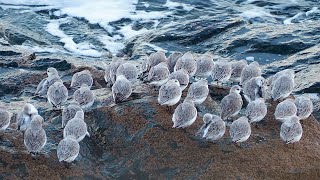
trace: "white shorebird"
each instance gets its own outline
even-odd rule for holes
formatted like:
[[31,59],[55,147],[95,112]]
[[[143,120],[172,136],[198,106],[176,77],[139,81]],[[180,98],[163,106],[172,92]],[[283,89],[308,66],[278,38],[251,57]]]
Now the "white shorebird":
[[283,75],[287,75],[291,77],[293,80],[295,76],[295,73],[293,69],[286,69],[281,71],[280,71],[275,74],[269,78],[268,79],[267,81],[269,86],[270,86],[271,89],[273,85],[277,78]]
[[303,133],[303,130],[301,125],[297,116],[293,116],[284,121],[284,122],[281,126],[280,132],[280,136],[281,138],[286,144],[298,142],[301,138]]
[[182,92],[188,85],[189,83],[189,76],[185,70],[183,69],[180,70],[176,71],[171,73],[169,76],[169,80],[175,79],[179,81],[180,87]]
[[62,84],[62,80],[60,78],[56,69],[51,67],[47,69],[47,73],[48,77],[42,80],[37,87],[35,94],[37,94],[41,96],[47,95],[47,92],[50,86],[54,84],[56,82],[61,82]]
[[24,144],[29,152],[34,155],[37,155],[43,148],[46,144],[47,140],[46,132],[45,131],[42,127],[44,121],[42,117],[38,115],[37,115],[35,116],[34,116],[31,122],[29,127],[26,130],[24,134]]
[[0,131],[4,131],[5,130],[9,127],[10,123],[10,117],[11,119],[9,112],[7,110],[1,109],[0,110]]
[[273,84],[271,92],[271,95],[274,101],[281,100],[285,99],[286,98],[291,94],[294,89],[294,78],[288,75],[281,75],[281,76],[277,78]]
[[193,124],[195,121],[197,117],[197,111],[191,99],[187,97],[188,98],[185,98],[184,102],[178,105],[173,114],[172,118],[173,124],[174,122],[173,128],[184,128],[189,126]]
[[69,136],[73,136],[79,143],[86,135],[90,137],[90,136],[87,130],[87,125],[84,121],[84,115],[83,111],[78,111],[73,119],[69,120],[66,125],[63,131],[63,137],[65,138]]
[[54,84],[49,87],[47,94],[48,103],[52,105],[55,108],[61,108],[62,104],[63,106],[66,101],[67,101],[68,95],[68,91],[66,87],[65,87],[63,83],[59,82],[55,82]]
[[243,85],[252,78],[255,77],[261,76],[262,74],[261,70],[259,66],[259,63],[257,62],[253,62],[249,64],[250,65],[245,66],[241,72],[240,81],[240,85]]
[[118,67],[117,71],[116,76],[122,75],[124,76],[132,83],[136,82],[139,74],[139,72],[136,66],[131,63],[127,62],[122,64]]
[[159,104],[162,105],[172,106],[179,102],[182,94],[182,90],[181,92],[179,81],[175,79],[171,80],[169,80],[166,84],[162,85],[159,90],[158,101]]
[[241,71],[242,73],[243,68],[247,66],[248,64],[246,60],[241,60],[237,61],[232,61],[231,64],[232,73],[231,74],[230,80],[234,82],[240,83]]
[[38,115],[38,111],[32,104],[28,103],[26,103],[23,108],[22,111],[19,112],[17,116],[18,128],[18,130],[24,131],[29,127],[30,123],[34,116]]
[[300,95],[302,96],[297,97],[294,102],[297,108],[297,115],[300,119],[301,120],[307,119],[311,114],[313,111],[313,103],[309,97],[304,95]]
[[121,60],[116,60],[111,62],[109,66],[110,66],[109,77],[111,81],[111,84],[115,83],[117,76],[116,77],[118,67],[122,64],[124,63],[124,61],[120,59]]
[[71,85],[70,87],[75,88],[79,88],[84,84],[86,84],[90,89],[93,84],[93,79],[89,70],[83,70],[83,71],[75,73],[72,78]]
[[191,77],[195,75],[197,68],[196,62],[194,58],[194,57],[191,52],[186,52],[183,56],[178,59],[175,65],[174,70],[174,71],[178,71],[178,70],[182,69],[186,70],[189,75],[189,77]]
[[221,100],[221,116],[220,116],[223,120],[227,120],[229,118],[237,115],[241,109],[243,104],[243,102],[240,94],[241,88],[240,86],[236,85],[230,89],[230,93]]
[[73,161],[77,158],[78,154],[79,154],[80,146],[77,140],[72,136],[68,136],[59,142],[57,149],[57,156],[59,161],[62,162],[64,161],[69,163]]
[[151,54],[148,59],[147,62],[146,67],[147,65],[147,71],[150,71],[152,67],[153,67],[161,63],[167,63],[167,59],[164,52],[162,51],[158,51],[156,52]]
[[252,101],[247,105],[245,113],[248,119],[249,119],[249,123],[259,122],[266,116],[267,112],[267,107],[263,98],[259,98],[253,101]]
[[126,79],[123,75],[119,75],[121,76],[118,76],[116,81],[115,82],[112,87],[112,92],[113,98],[115,103],[118,103],[125,100],[130,97],[130,96],[132,92],[132,86],[130,81]]
[[184,55],[180,52],[173,52],[168,58],[168,65],[170,73],[174,72],[174,66],[175,66],[178,59]]
[[72,101],[68,106],[63,109],[62,114],[62,128],[65,127],[65,126],[69,120],[71,120],[75,116],[77,111],[83,111],[78,102],[74,101]]
[[243,93],[246,100],[246,101],[250,103],[252,101],[253,101],[258,98],[266,98],[266,91],[267,91],[266,87],[265,80],[263,77],[259,76],[258,77],[254,77],[252,78],[243,85]]
[[223,137],[224,133],[225,135],[226,126],[225,122],[218,116],[212,114],[206,113],[203,117],[204,124],[197,133],[197,134],[201,135],[201,137],[211,141],[215,141]]
[[208,54],[204,54],[197,58],[196,57],[196,62],[197,66],[195,76],[198,78],[202,78],[206,79],[207,78],[211,75],[214,65],[213,58],[212,56]]
[[206,99],[209,93],[208,83],[207,80],[203,79],[190,85],[190,88],[189,86],[187,97],[191,98],[194,103],[195,104],[199,104],[203,103]]
[[212,80],[215,81],[222,83],[225,83],[230,79],[232,71],[230,62],[226,61],[228,60],[220,59],[214,63],[214,66],[212,72]]
[[250,137],[251,133],[251,127],[248,121],[248,118],[246,117],[240,117],[240,118],[233,122],[230,127],[230,134],[232,141],[232,142],[236,143],[240,143],[245,141]]
[[168,67],[166,63],[162,62],[155,66],[150,69],[148,76],[148,80],[150,85],[155,85],[153,86],[159,87],[164,84],[168,81],[170,72],[169,71]]
[[293,99],[286,99],[286,100],[278,104],[276,107],[274,115],[277,120],[281,122],[283,122],[287,119],[293,116],[296,116],[297,110],[297,108],[295,104]]
[[95,97],[93,93],[90,89],[86,84],[83,84],[79,89],[75,91],[73,96],[75,101],[78,102],[81,107],[81,108],[85,109],[89,109],[93,104],[95,99]]

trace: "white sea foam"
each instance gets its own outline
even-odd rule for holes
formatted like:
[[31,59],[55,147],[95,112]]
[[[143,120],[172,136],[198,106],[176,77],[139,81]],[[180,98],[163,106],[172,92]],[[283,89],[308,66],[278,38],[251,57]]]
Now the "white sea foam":
[[292,17],[284,20],[283,23],[286,24],[294,24],[292,22],[293,20],[298,18],[303,15],[305,14],[303,13],[299,12],[301,13],[299,13]]
[[241,13],[240,16],[241,16],[247,19],[250,19],[258,17],[274,17],[274,15],[270,14],[266,9],[259,7],[254,7],[254,8],[247,10]]
[[[77,43],[73,42],[73,37],[67,35],[59,28],[61,23],[65,20],[64,16],[71,17],[82,18],[86,20],[91,24],[98,24],[108,32],[108,34],[115,34],[117,37],[112,37],[106,33],[97,38],[102,42],[109,51],[114,54],[125,46],[121,41],[149,31],[145,27],[139,30],[135,30],[131,27],[134,22],[128,25],[120,27],[120,30],[110,25],[110,22],[121,20],[123,18],[127,18],[136,21],[148,21],[155,22],[154,26],[149,28],[156,28],[159,22],[158,19],[165,18],[173,12],[154,11],[147,12],[142,10],[136,10],[136,6],[139,0],[95,0],[66,0],[68,1],[60,0],[0,0],[0,7],[6,9],[10,8],[36,11],[45,9],[50,10],[55,10],[51,15],[57,16],[59,19],[49,21],[45,29],[51,34],[59,38],[62,43],[64,43],[64,48],[69,51],[78,55],[84,56],[99,57],[103,55],[102,53],[96,50],[94,46],[87,42]],[[149,3],[144,3],[144,7],[149,7]],[[121,34],[122,39],[116,38]]]
[[86,42],[84,42],[77,44],[73,41],[73,38],[67,35],[61,30],[59,28],[61,23],[66,21],[65,19],[61,20],[62,19],[58,20],[53,20],[47,25],[46,30],[48,32],[54,36],[58,37],[60,38],[60,42],[64,43],[64,47],[65,49],[78,55],[94,57],[100,57],[102,54],[96,50],[95,51],[94,46]]
[[313,7],[313,8],[305,13],[307,17],[308,16],[312,14],[319,13],[320,13],[320,9],[319,11],[318,7]]
[[162,6],[167,7],[169,8],[167,9],[174,9],[178,7],[182,7],[183,9],[187,11],[192,11],[190,10],[195,9],[190,5],[188,5],[183,3],[175,2],[168,0],[167,0],[165,4]]

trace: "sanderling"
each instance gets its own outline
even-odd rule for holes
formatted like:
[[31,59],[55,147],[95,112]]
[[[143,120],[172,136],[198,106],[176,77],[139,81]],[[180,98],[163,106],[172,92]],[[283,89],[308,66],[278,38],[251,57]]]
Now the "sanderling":
[[243,102],[240,94],[241,88],[240,86],[236,85],[230,89],[230,93],[221,100],[221,115],[220,117],[224,120],[237,115],[241,109],[243,104]]
[[127,79],[132,83],[136,82],[139,74],[139,72],[136,66],[131,63],[127,62],[122,64],[118,67],[117,71],[116,76],[122,75],[126,77],[126,79]]
[[245,66],[241,72],[240,81],[240,85],[243,85],[252,78],[255,77],[261,76],[262,74],[261,70],[259,66],[259,63],[257,62],[253,62],[249,64],[250,65]]
[[158,101],[159,104],[164,105],[170,106],[174,105],[179,102],[180,98],[181,98],[182,92],[180,88],[179,81],[175,79],[171,80],[169,80],[166,84],[162,85],[159,90]]
[[130,81],[125,78],[125,76],[121,75],[119,76],[118,76],[115,82],[112,87],[112,92],[113,98],[115,103],[118,103],[127,99],[131,95],[132,91],[132,86]]
[[116,75],[118,67],[122,64],[124,63],[124,61],[120,59],[121,60],[116,60],[111,62],[109,66],[110,66],[110,72],[109,74],[112,84],[115,83],[116,79]]
[[313,111],[313,104],[311,100],[308,96],[302,95],[298,97],[295,100],[295,104],[297,108],[297,116],[302,120],[306,119],[310,116]]
[[220,59],[214,63],[214,66],[212,72],[212,80],[215,81],[222,83],[226,83],[229,79],[231,76],[232,71],[230,62],[226,61],[228,60]]
[[80,146],[76,139],[72,136],[67,136],[67,137],[60,141],[57,148],[57,155],[59,162],[60,162],[64,161],[69,163],[75,160],[79,153],[80,147]]
[[297,112],[297,108],[295,104],[293,99],[287,99],[277,105],[275,111],[274,115],[277,120],[281,122],[283,122],[288,118],[292,116],[295,116]]
[[201,137],[211,141],[215,141],[221,138],[225,133],[226,126],[224,121],[218,116],[212,114],[206,113],[203,117],[204,124],[200,129],[197,134],[201,135]]
[[70,87],[75,88],[80,88],[82,84],[86,84],[90,89],[93,84],[93,79],[89,70],[83,70],[83,71],[75,73],[72,78],[71,85]]
[[35,115],[30,123],[30,125],[26,130],[24,134],[24,144],[29,152],[34,155],[38,154],[45,145],[47,141],[47,138],[45,130],[42,127],[43,122],[44,122],[43,118],[39,115]]
[[168,81],[169,75],[170,73],[168,67],[166,63],[162,62],[155,66],[150,69],[148,76],[148,80],[150,85],[158,86],[158,87],[164,84]]
[[184,128],[189,126],[193,124],[195,121],[197,117],[197,111],[191,99],[187,97],[184,101],[183,103],[179,104],[175,110],[173,115],[172,118],[173,124],[174,122],[173,128]]
[[178,71],[178,70],[182,69],[186,70],[190,77],[194,76],[194,75],[196,71],[197,67],[196,60],[195,62],[194,57],[191,52],[186,52],[183,56],[178,59],[174,67],[174,71]]
[[236,82],[239,83],[240,81],[241,73],[244,67],[246,67],[248,64],[246,60],[240,60],[238,61],[232,61],[231,63],[231,67],[232,71],[230,79],[232,82]]
[[38,111],[32,104],[28,103],[26,103],[23,108],[21,112],[18,113],[17,118],[18,126],[18,130],[20,130],[25,131],[29,126],[31,121],[34,116],[38,115]]
[[280,136],[281,138],[286,144],[298,142],[301,138],[303,133],[303,130],[301,125],[297,116],[293,116],[291,117],[290,117],[286,120],[284,122],[281,126],[280,132]]
[[69,136],[73,136],[79,143],[86,135],[90,137],[90,136],[87,130],[87,125],[84,120],[84,115],[83,111],[78,111],[73,119],[69,120],[66,125],[63,131],[63,137],[65,138]]
[[248,121],[248,118],[246,117],[240,117],[240,118],[236,120],[231,124],[230,129],[230,134],[232,141],[232,142],[236,143],[240,143],[245,141],[250,137],[251,133],[251,127]]
[[169,70],[171,73],[174,72],[174,66],[175,66],[178,59],[184,55],[180,52],[173,52],[168,58],[168,64]]
[[67,100],[68,96],[68,92],[67,88],[62,84],[64,83],[59,82],[55,82],[54,84],[50,86],[47,93],[47,97],[49,104],[53,105],[53,107],[60,108]]
[[206,99],[209,93],[208,83],[207,80],[203,79],[202,79],[190,85],[189,89],[188,90],[187,97],[191,98],[194,103],[195,104],[199,104],[203,103]]
[[267,80],[269,86],[270,84],[270,88],[272,88],[273,85],[277,78],[283,75],[289,75],[293,80],[295,76],[295,73],[293,69],[286,69],[281,71],[280,71],[275,74],[269,78]]
[[252,101],[253,101],[258,98],[266,98],[266,89],[265,80],[263,77],[259,76],[258,77],[254,77],[252,78],[243,85],[243,93],[246,100],[246,101],[250,103]]
[[11,119],[9,112],[3,109],[0,109],[0,131],[3,131],[9,127],[10,123],[10,117]]
[[158,51],[156,52],[151,54],[149,57],[147,63],[148,61],[147,66],[148,68],[146,69],[150,70],[153,67],[161,63],[167,63],[167,59],[164,52],[162,51]]
[[56,82],[61,82],[62,84],[62,81],[59,76],[58,73],[58,71],[54,68],[49,68],[48,67],[47,72],[48,77],[42,80],[37,87],[35,94],[42,96],[46,95],[49,88],[52,85]]
[[266,116],[267,112],[267,107],[263,98],[257,98],[256,100],[252,101],[247,105],[245,113],[248,119],[249,119],[249,123],[259,122]]
[[86,84],[83,84],[79,89],[75,91],[73,96],[74,100],[78,102],[80,104],[81,108],[86,109],[90,108],[93,104],[95,99],[95,97],[93,93],[90,89]]
[[65,127],[65,126],[69,120],[71,120],[75,116],[77,111],[83,111],[78,102],[74,101],[72,101],[67,107],[63,108],[62,115],[62,128]]
[[189,76],[187,72],[183,69],[180,69],[180,70],[173,72],[169,75],[169,80],[174,79],[178,80],[180,85],[181,91],[182,91],[188,86],[189,82]]
[[284,99],[290,95],[294,89],[294,80],[291,76],[287,75],[283,75],[279,77],[278,77],[275,81],[272,87],[271,91],[271,95],[274,101],[280,100]]
[[214,66],[213,58],[212,56],[208,54],[204,54],[197,58],[196,59],[196,64],[197,66],[195,76],[198,78],[204,78],[204,79],[208,78],[211,74]]

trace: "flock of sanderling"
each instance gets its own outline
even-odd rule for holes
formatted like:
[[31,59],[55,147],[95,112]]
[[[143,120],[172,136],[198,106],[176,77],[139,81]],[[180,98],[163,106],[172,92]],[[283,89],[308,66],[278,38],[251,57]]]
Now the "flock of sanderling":
[[[196,106],[204,102],[209,94],[208,78],[212,78],[213,84],[233,83],[240,84],[231,86],[229,94],[221,100],[221,111],[220,116],[207,113],[203,116],[204,123],[196,135],[211,141],[216,141],[224,136],[226,129],[226,121],[231,120],[238,115],[243,105],[241,92],[248,103],[243,116],[232,122],[230,126],[230,137],[234,143],[240,143],[245,141],[251,136],[251,123],[256,123],[264,119],[267,113],[267,107],[265,100],[271,98],[275,101],[279,101],[274,113],[275,119],[282,123],[280,133],[281,139],[286,143],[294,143],[301,139],[303,130],[300,121],[309,117],[313,110],[312,101],[306,96],[302,95],[294,99],[288,98],[294,89],[294,71],[290,69],[283,70],[267,79],[263,78],[261,70],[257,62],[248,63],[244,60],[230,62],[220,57],[216,62],[214,57],[208,54],[194,56],[191,52],[184,53],[174,52],[167,58],[163,52],[159,51],[152,54],[142,62],[141,70],[128,61],[119,60],[111,62],[106,68],[104,79],[111,86],[114,103],[119,103],[129,98],[135,85],[140,77],[143,83],[148,83],[152,92],[158,91],[158,103],[169,108],[179,103],[182,96],[182,91],[188,87],[190,79],[194,81],[189,87],[187,95],[181,103],[176,107],[172,116],[173,128],[186,128],[194,123],[198,114]],[[76,88],[71,102],[62,109],[63,140],[58,144],[57,153],[59,161],[72,162],[78,155],[80,147],[79,143],[88,133],[86,124],[84,120],[84,110],[89,109],[93,104],[95,99],[94,95],[90,89],[93,83],[93,79],[89,70],[84,70],[73,75],[71,84],[71,88]],[[33,154],[38,154],[45,145],[47,140],[46,133],[42,127],[44,120],[38,113],[37,109],[31,104],[27,103],[17,116],[18,129],[24,131],[24,143],[28,151]],[[68,97],[68,90],[64,85],[58,74],[57,70],[53,68],[47,68],[48,77],[40,82],[35,93],[41,96],[46,96],[49,103],[55,108],[61,108],[66,104]],[[0,130],[5,130],[10,124],[10,116],[8,111],[0,108]]]

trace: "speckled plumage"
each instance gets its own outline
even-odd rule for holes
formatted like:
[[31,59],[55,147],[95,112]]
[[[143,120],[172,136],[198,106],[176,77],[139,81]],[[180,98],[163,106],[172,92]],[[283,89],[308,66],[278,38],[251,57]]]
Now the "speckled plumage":
[[117,76],[116,77],[117,70],[120,65],[124,63],[124,61],[122,60],[114,60],[116,61],[112,61],[110,64],[110,74],[109,74],[112,84],[115,83]]
[[129,62],[127,62],[122,64],[118,67],[116,75],[118,76],[121,75],[125,76],[129,81],[133,83],[137,80],[139,72],[136,66]]
[[116,104],[117,103],[123,101],[129,97],[131,97],[130,96],[132,92],[132,86],[130,81],[126,79],[123,75],[119,75],[121,76],[118,76],[116,81],[115,82],[112,87],[112,90],[113,98]]
[[80,147],[79,143],[73,138],[75,137],[69,136],[59,142],[57,149],[57,155],[58,159],[60,162],[64,161],[69,163],[75,160],[77,157],[79,153]]
[[294,102],[297,108],[297,115],[300,119],[301,120],[307,119],[311,114],[313,111],[313,104],[310,98],[306,96],[302,95],[298,97],[297,97]]
[[83,71],[75,73],[72,78],[71,85],[70,87],[77,88],[81,87],[81,85],[86,84],[90,89],[93,84],[93,79],[89,70],[83,70]]
[[208,54],[204,54],[197,58],[196,59],[196,64],[197,66],[195,76],[199,78],[206,78],[210,76],[212,72],[214,65],[213,58],[212,56]]
[[160,86],[164,84],[168,81],[170,73],[166,63],[159,63],[159,64],[151,68],[148,75],[148,81],[149,81],[151,85]]
[[212,114],[206,113],[203,118],[204,124],[199,130],[197,133],[197,134],[202,136],[201,137],[211,141],[215,141],[219,139],[225,134],[226,126],[224,121],[218,116]]
[[45,145],[47,141],[47,138],[45,130],[42,127],[42,125],[44,121],[42,117],[38,115],[37,115],[35,116],[34,116],[31,122],[29,127],[26,130],[24,134],[24,144],[29,152],[32,153],[39,153]]
[[162,85],[159,90],[158,101],[158,103],[162,105],[166,105],[171,106],[179,102],[180,99],[182,94],[178,80],[174,79],[173,80],[169,80],[166,84]]
[[286,99],[286,100],[278,104],[276,107],[274,115],[277,120],[281,122],[283,122],[288,118],[296,115],[297,111],[297,108],[295,104],[293,99]]
[[199,81],[192,84],[190,86],[188,90],[187,97],[191,98],[195,105],[196,104],[200,104],[204,102],[207,97],[209,93],[208,83],[207,80],[202,79],[204,80],[199,80]]
[[265,80],[263,77],[259,76],[258,77],[254,77],[247,81],[243,87],[243,90],[244,96],[247,102],[249,102],[253,101],[258,98],[266,98],[266,87]]
[[301,125],[297,116],[295,116],[288,118],[281,126],[280,133],[280,137],[286,144],[298,142],[301,138],[303,133],[303,130]]
[[187,98],[186,98],[183,103],[179,104],[175,110],[174,114],[173,114],[172,118],[173,124],[174,122],[173,128],[184,128],[189,126],[193,124],[197,117],[197,111],[191,99]]
[[167,63],[167,59],[164,52],[162,51],[158,51],[156,52],[151,54],[148,59],[147,64],[147,70],[149,70],[153,67],[161,63]]
[[195,60],[194,57],[191,52],[186,52],[183,56],[178,59],[174,67],[174,71],[178,71],[178,70],[182,69],[186,70],[190,77],[195,75],[197,69],[197,65]]
[[73,97],[76,102],[78,102],[81,107],[81,108],[86,109],[90,108],[93,104],[94,103],[95,97],[93,93],[90,89],[86,84],[83,84],[79,89],[75,91]]
[[1,109],[0,109],[0,131],[2,131],[8,128],[10,124],[10,117],[11,119],[9,112],[7,110]]
[[37,94],[41,96],[47,95],[47,92],[50,86],[54,84],[56,82],[61,82],[62,84],[62,81],[59,76],[58,73],[58,71],[54,68],[49,68],[48,67],[47,72],[48,77],[44,79],[38,84],[35,94]]
[[226,60],[222,59],[220,59],[214,63],[214,66],[212,72],[212,79],[213,81],[217,81],[223,83],[227,82],[231,76],[232,71],[231,67],[231,63]]
[[244,67],[246,67],[248,64],[246,60],[240,60],[238,61],[232,61],[231,64],[232,73],[231,74],[230,80],[234,82],[240,82],[241,73]]
[[232,141],[232,142],[239,143],[246,141],[250,136],[251,134],[251,127],[248,121],[248,118],[246,117],[240,117],[240,118],[233,122],[230,127],[230,134]]
[[229,118],[238,114],[242,107],[243,103],[240,93],[241,89],[240,86],[236,85],[230,89],[230,93],[221,100],[221,115],[220,117],[224,120],[228,119]]
[[273,85],[277,78],[283,75],[287,75],[291,77],[293,79],[294,79],[295,73],[293,69],[287,69],[280,71],[275,74],[268,79],[268,84],[270,85],[271,89]]
[[261,76],[262,74],[261,70],[259,66],[259,63],[255,62],[250,63],[249,65],[245,66],[241,72],[240,81],[240,85],[243,85],[252,78],[255,77]]
[[62,127],[66,127],[65,126],[69,120],[71,120],[75,116],[77,111],[83,111],[78,102],[74,101],[75,102],[70,103],[68,106],[63,109],[62,114]]
[[69,120],[66,125],[63,131],[63,137],[65,138],[69,136],[73,136],[79,143],[86,135],[89,136],[89,134],[87,130],[87,125],[84,121],[84,115],[82,111],[78,111],[73,119]]
[[34,116],[38,115],[38,111],[32,104],[28,103],[26,103],[21,111],[18,113],[17,118],[18,126],[18,130],[25,131],[29,126],[31,121]]
[[291,76],[287,75],[283,75],[279,77],[275,80],[275,81],[272,87],[271,94],[272,97],[274,101],[284,99],[290,95],[294,89],[294,80]]
[[176,71],[171,73],[169,76],[169,80],[174,79],[178,80],[180,85],[181,91],[182,91],[188,86],[189,82],[189,76],[185,70],[183,69]]
[[59,82],[55,82],[54,84],[50,86],[47,93],[47,97],[49,104],[51,104],[55,107],[56,107],[60,108],[67,100],[68,96],[68,92],[67,88],[62,84],[64,83]]
[[263,98],[259,98],[253,101],[252,101],[247,105],[245,113],[248,119],[249,119],[249,123],[258,122],[260,121],[266,116],[267,112],[267,107]]
[[184,55],[180,52],[173,52],[168,58],[168,64],[169,70],[171,73],[174,72],[174,68],[178,59]]

